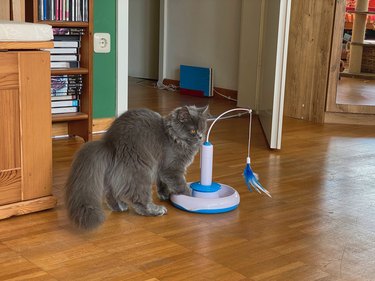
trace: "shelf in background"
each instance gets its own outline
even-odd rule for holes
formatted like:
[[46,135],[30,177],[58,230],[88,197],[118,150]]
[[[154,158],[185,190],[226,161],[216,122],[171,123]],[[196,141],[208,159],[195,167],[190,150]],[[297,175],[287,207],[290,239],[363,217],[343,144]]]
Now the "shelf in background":
[[52,122],[63,122],[79,120],[84,120],[88,119],[88,114],[80,112],[76,112],[78,113],[72,113],[56,114],[52,114]]
[[341,76],[345,77],[358,78],[370,80],[375,80],[375,73],[350,73],[349,71],[345,70],[345,71],[340,73]]
[[370,47],[375,47],[375,40],[364,40],[364,42],[352,42],[349,44],[360,46],[364,46],[368,47],[372,48]]
[[347,13],[352,14],[367,15],[375,15],[375,12],[371,11],[347,11]]
[[74,74],[85,74],[89,73],[89,70],[86,68],[66,68],[64,69],[51,69],[51,74],[54,75]]
[[[353,22],[345,22],[345,24],[344,29],[351,30],[352,30],[353,26]],[[366,25],[366,29],[371,30],[375,30],[375,24],[371,23],[367,23]]]
[[89,25],[89,23],[88,22],[76,21],[45,21],[39,20],[38,23],[47,24],[51,25],[55,27],[88,27]]

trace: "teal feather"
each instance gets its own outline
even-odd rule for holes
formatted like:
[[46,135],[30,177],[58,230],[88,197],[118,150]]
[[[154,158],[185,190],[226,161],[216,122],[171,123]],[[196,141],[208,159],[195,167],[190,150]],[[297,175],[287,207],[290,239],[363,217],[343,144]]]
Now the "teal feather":
[[264,188],[258,180],[254,172],[253,172],[249,163],[247,163],[246,167],[245,167],[243,175],[244,175],[246,185],[251,192],[253,191],[253,189],[259,193],[264,193],[270,197],[272,197],[269,192]]

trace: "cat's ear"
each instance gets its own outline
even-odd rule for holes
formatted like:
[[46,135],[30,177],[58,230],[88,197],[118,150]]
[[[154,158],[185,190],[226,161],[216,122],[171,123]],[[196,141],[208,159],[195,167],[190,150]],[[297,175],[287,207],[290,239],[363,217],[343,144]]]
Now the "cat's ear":
[[209,109],[209,105],[207,105],[204,107],[198,108],[199,113],[204,116],[210,116]]
[[177,116],[179,121],[183,123],[189,121],[191,118],[188,108],[185,106],[182,107],[177,110]]
[[206,105],[206,106],[202,108],[202,114],[209,114],[209,105]]

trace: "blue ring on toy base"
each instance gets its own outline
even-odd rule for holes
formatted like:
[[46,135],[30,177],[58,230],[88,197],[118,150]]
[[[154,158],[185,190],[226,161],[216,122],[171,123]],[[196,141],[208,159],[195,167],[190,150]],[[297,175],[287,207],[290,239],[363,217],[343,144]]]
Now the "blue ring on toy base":
[[[181,210],[193,213],[210,214],[215,214],[227,212],[231,211],[237,208],[240,202],[240,197],[237,191],[233,188],[229,186],[224,184],[220,184],[221,188],[218,192],[219,198],[203,198],[184,195],[172,195],[170,199],[171,203],[177,208]],[[189,182],[189,187],[191,184]]]
[[211,185],[203,185],[199,182],[194,182],[190,184],[190,188],[196,191],[201,192],[215,192],[220,190],[221,189],[221,185],[218,183],[214,182],[213,181]]

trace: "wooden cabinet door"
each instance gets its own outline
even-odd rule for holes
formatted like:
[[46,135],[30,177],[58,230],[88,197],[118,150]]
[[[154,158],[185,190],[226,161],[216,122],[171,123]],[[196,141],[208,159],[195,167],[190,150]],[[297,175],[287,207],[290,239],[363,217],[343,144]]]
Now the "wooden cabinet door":
[[18,69],[18,56],[14,53],[0,53],[0,138],[0,205],[21,201],[21,156],[20,133],[20,115],[19,92]]
[[6,52],[0,53],[0,205],[28,200],[50,195],[52,182],[52,151],[51,128],[50,72],[50,60],[48,52],[36,51],[23,51],[21,52]]

